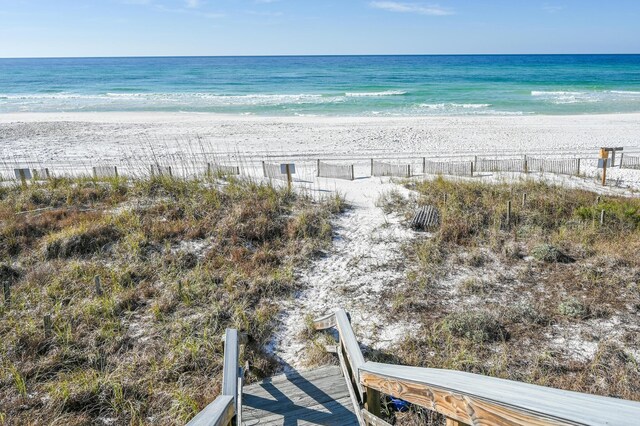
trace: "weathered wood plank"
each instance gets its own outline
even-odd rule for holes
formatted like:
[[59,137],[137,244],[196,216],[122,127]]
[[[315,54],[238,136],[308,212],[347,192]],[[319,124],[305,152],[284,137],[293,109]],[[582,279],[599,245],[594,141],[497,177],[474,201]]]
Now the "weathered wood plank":
[[312,424],[335,425],[358,425],[351,402],[346,382],[338,366],[331,366],[305,372],[278,376],[244,388],[243,397],[243,421],[245,425],[277,425],[290,424],[294,425]]
[[238,377],[239,367],[238,363],[239,347],[238,331],[235,329],[227,329],[225,335],[225,343],[223,367],[222,395],[233,396],[235,405],[237,402],[238,386]]
[[377,426],[391,426],[389,423],[382,419],[376,416],[364,409],[362,409],[361,414],[364,419],[366,425]]
[[220,396],[210,404],[187,424],[187,426],[227,426],[231,421],[235,414],[234,402],[234,398],[228,394]]
[[338,355],[343,376],[343,378],[347,384],[346,386],[348,390],[349,396],[357,418],[358,424],[361,426],[366,426],[366,423],[362,414],[362,408],[357,398],[355,391],[352,386],[348,368],[347,368],[344,357],[341,350],[339,350]]
[[323,330],[335,327],[336,323],[335,317],[335,313],[331,313],[323,317],[314,320],[314,328],[317,330]]
[[365,363],[365,361],[346,312],[342,309],[338,309],[335,314],[336,320],[336,326],[338,330],[340,338],[340,344],[345,348],[345,352],[347,357],[349,366],[354,375],[354,378],[359,392],[360,400],[364,400],[364,391],[359,376],[360,367]]
[[629,419],[640,419],[640,403],[561,390],[456,371],[390,365],[368,362],[361,367],[360,376],[363,386],[375,388],[384,393],[433,410],[453,419],[467,424],[496,425],[606,425],[629,424]]

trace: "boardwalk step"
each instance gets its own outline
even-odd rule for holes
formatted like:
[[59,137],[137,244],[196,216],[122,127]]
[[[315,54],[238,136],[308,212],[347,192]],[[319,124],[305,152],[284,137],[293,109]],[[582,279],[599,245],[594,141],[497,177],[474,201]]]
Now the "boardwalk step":
[[243,425],[357,425],[357,420],[353,412],[353,407],[350,400],[346,382],[339,367],[331,366],[305,372],[280,375],[250,386],[245,386],[243,393]]

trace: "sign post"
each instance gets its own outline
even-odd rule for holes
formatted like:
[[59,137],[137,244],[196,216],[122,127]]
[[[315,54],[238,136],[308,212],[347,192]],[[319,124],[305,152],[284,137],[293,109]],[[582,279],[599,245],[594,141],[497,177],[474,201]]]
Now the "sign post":
[[295,164],[291,164],[287,163],[285,164],[281,164],[280,166],[280,170],[281,174],[286,174],[287,178],[287,181],[289,190],[291,190],[292,184],[292,174],[296,173]]
[[607,166],[610,149],[604,148],[604,147],[600,149],[600,157],[602,164],[602,186],[606,186],[606,176]]

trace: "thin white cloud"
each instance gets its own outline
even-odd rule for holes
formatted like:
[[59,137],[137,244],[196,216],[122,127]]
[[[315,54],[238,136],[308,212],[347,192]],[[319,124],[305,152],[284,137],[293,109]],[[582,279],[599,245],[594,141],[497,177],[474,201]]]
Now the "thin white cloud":
[[544,4],[542,8],[545,11],[550,13],[554,13],[562,11],[564,8],[564,6],[560,5]]
[[373,8],[394,12],[405,13],[410,13],[433,16],[445,16],[454,14],[453,10],[436,5],[428,5],[416,3],[407,3],[392,1],[373,1],[368,4]]
[[202,1],[200,0],[185,0],[186,6],[188,8],[194,9],[200,7],[202,3]]

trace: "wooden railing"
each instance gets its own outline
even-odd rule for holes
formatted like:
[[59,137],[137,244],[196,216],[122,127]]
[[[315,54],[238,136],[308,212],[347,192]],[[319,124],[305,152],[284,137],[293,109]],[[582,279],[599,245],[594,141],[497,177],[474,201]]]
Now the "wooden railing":
[[233,424],[242,425],[242,390],[244,374],[243,368],[239,366],[239,338],[238,331],[234,329],[227,329],[225,334],[224,343],[225,341],[223,373],[222,393],[215,400],[189,422],[187,426],[227,426]]
[[640,424],[640,403],[635,402],[568,391],[457,371],[384,364],[365,361],[346,312],[341,309],[332,314],[314,321],[315,330],[320,330],[335,327],[339,335],[339,341],[336,349],[348,386],[360,425],[389,425],[380,417],[381,405],[381,393],[442,414],[447,418],[447,425],[534,425],[538,426],[557,425],[617,425]]

